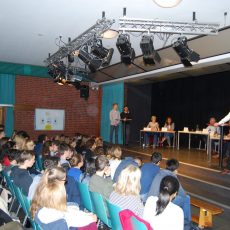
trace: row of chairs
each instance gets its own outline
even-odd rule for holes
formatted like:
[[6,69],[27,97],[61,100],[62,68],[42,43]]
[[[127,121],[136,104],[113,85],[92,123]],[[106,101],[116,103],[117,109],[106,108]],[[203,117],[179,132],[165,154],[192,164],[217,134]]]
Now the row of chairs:
[[28,219],[31,224],[32,228],[35,230],[42,230],[42,229],[34,220],[31,215],[30,209],[30,205],[31,203],[29,199],[28,198],[19,187],[15,185],[9,175],[3,171],[1,173],[3,178],[5,179],[7,186],[9,189],[12,195],[12,200],[9,209],[11,212],[14,205],[14,204],[18,203],[18,207],[16,213],[17,217],[18,216],[19,210],[22,209],[24,213],[24,219],[22,224],[25,226]]
[[[81,203],[84,208],[90,212],[95,213],[100,221],[101,221],[110,228],[114,230],[123,230],[122,223],[121,224],[120,214],[123,210],[121,208],[111,203],[107,200],[104,201],[102,195],[96,192],[91,192],[86,184],[77,181],[77,185],[79,189],[81,199]],[[130,221],[131,225],[129,229],[132,230],[147,230],[147,228],[145,224],[134,216],[133,215],[130,219]],[[107,215],[107,211],[108,209],[108,213]]]

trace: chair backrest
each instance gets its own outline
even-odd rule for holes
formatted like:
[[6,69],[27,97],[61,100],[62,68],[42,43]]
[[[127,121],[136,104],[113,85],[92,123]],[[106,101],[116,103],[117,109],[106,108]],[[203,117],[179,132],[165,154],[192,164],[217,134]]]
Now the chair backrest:
[[100,220],[109,227],[111,228],[111,223],[107,215],[107,212],[103,197],[102,196],[102,195],[96,192],[90,192],[90,196],[91,195],[95,213]]
[[10,177],[6,172],[2,171],[2,174],[6,181],[7,186],[10,190],[13,196],[17,196],[15,194],[13,183]]
[[133,216],[132,218],[131,216],[131,220],[132,230],[147,230],[147,229],[146,225],[142,222],[138,220],[138,219]]
[[94,212],[94,209],[90,194],[89,189],[87,185],[83,183],[77,182],[77,184],[80,194],[81,203],[84,208],[91,212]]
[[120,220],[119,213],[122,209],[119,207],[111,203],[110,203],[107,199],[106,202],[108,209],[111,222],[112,229],[118,230],[122,230],[122,226]]

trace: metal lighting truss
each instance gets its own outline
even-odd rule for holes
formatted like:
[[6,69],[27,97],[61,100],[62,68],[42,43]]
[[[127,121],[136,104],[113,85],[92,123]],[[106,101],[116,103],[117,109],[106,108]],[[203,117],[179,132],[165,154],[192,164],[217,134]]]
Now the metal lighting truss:
[[48,64],[55,63],[55,62],[59,61],[65,57],[69,54],[75,51],[80,49],[83,46],[91,42],[92,42],[95,37],[95,36],[99,36],[104,32],[109,29],[115,21],[116,20],[111,20],[104,18],[103,18],[99,20],[91,27],[76,38],[65,45],[59,48],[59,50],[44,61]]
[[197,35],[217,35],[220,24],[216,23],[200,23],[195,20],[196,21],[188,22],[181,22],[165,21],[161,20],[145,19],[131,18],[127,18],[126,16],[124,17],[119,19],[119,31],[124,32],[132,32],[153,33],[172,34]]

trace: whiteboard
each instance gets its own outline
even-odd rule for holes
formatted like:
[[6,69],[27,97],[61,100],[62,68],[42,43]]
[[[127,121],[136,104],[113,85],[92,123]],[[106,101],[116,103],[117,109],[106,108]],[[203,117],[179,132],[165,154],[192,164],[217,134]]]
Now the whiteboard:
[[42,109],[39,108],[35,109],[35,130],[64,130],[65,114],[65,110],[53,109]]

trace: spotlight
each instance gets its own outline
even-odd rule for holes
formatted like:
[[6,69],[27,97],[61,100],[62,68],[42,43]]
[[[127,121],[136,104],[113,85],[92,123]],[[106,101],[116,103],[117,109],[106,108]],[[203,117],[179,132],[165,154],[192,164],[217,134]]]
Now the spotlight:
[[174,49],[181,59],[181,61],[185,67],[189,67],[193,65],[192,64],[191,62],[198,62],[200,59],[200,55],[188,47],[187,43],[187,39],[184,35],[183,37],[179,37],[177,41],[173,43],[172,48],[173,46],[173,50]]
[[102,41],[101,39],[97,39],[93,44],[91,48],[91,53],[92,53],[97,57],[100,59],[102,59],[102,66],[106,66],[109,65],[113,55],[114,49],[112,48],[108,49],[104,47],[103,48]]
[[54,63],[48,66],[48,74],[54,79],[54,83],[55,82],[61,83],[61,80],[66,78],[66,71],[67,71],[66,67],[63,62],[59,61],[61,62]]
[[140,45],[140,47],[142,51],[143,55],[143,60],[145,64],[155,65],[155,61],[159,62],[161,61],[161,57],[159,55],[157,51],[156,52],[153,45],[153,41],[151,37],[146,35],[144,37],[143,35]]
[[79,52],[78,56],[87,66],[88,64],[88,66],[91,71],[91,72],[95,72],[102,64],[102,60],[100,59],[95,58],[93,55],[89,54],[86,50],[82,49]]
[[128,34],[120,34],[117,40],[116,45],[121,55],[121,62],[122,62],[126,64],[131,64],[135,57],[135,52],[133,48],[131,47],[130,38]]
[[69,63],[73,63],[74,61],[74,55],[72,54],[68,54],[67,58],[68,56],[68,61]]

